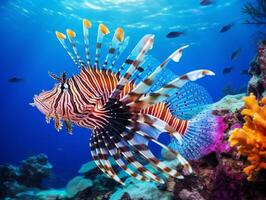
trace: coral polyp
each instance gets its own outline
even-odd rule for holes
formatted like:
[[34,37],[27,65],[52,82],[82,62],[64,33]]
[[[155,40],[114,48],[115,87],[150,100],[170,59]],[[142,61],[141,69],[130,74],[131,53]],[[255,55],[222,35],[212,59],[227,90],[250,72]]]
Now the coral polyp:
[[250,163],[250,165],[244,168],[244,172],[248,175],[248,180],[252,180],[255,174],[262,169],[266,169],[266,97],[262,98],[259,102],[253,94],[249,94],[251,95],[243,98],[245,103],[245,107],[241,113],[244,117],[245,122],[242,128],[235,129],[229,139],[230,144],[232,147],[236,147],[240,155],[247,156],[247,158]]

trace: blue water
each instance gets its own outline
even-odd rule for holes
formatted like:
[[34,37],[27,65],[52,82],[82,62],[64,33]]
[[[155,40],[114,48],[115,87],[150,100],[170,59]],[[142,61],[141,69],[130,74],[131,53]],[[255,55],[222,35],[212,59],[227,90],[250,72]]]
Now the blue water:
[[[68,135],[64,129],[58,134],[52,123],[47,126],[44,116],[36,109],[28,105],[33,99],[33,95],[38,93],[43,89],[49,89],[54,85],[54,81],[48,76],[47,72],[51,71],[57,74],[66,71],[70,74],[77,73],[78,69],[73,64],[57,40],[54,34],[55,30],[64,31],[67,27],[76,30],[78,34],[82,34],[82,18],[88,18],[93,22],[94,38],[96,38],[96,27],[99,22],[104,22],[112,31],[119,26],[124,28],[131,41],[129,46],[130,50],[144,34],[151,33],[155,34],[155,44],[151,54],[160,61],[164,59],[179,47],[185,44],[191,44],[185,51],[180,63],[172,63],[168,66],[176,73],[181,74],[199,68],[208,68],[216,73],[216,77],[207,77],[197,82],[206,87],[215,101],[223,97],[223,89],[227,84],[238,90],[242,85],[246,86],[249,76],[241,75],[240,71],[249,67],[249,63],[256,53],[257,34],[258,28],[253,26],[241,24],[248,17],[241,13],[241,8],[245,0],[216,0],[213,5],[203,7],[199,5],[199,0],[113,0],[60,0],[0,0],[0,66],[1,70],[0,87],[1,95],[0,164],[7,163],[17,164],[20,160],[39,153],[44,153],[48,155],[50,162],[54,165],[55,178],[58,185],[62,185],[70,178],[76,174],[81,164],[91,160],[88,144],[90,130],[74,127],[74,135]],[[186,35],[171,39],[165,37],[169,31],[184,31]],[[218,33],[222,26],[230,23],[235,23],[234,27],[226,33]],[[241,53],[233,63],[230,59],[231,54],[236,48],[241,48]],[[9,79],[15,76],[23,78],[24,82],[10,84]],[[222,68],[234,66],[234,71],[226,75],[222,75]]]

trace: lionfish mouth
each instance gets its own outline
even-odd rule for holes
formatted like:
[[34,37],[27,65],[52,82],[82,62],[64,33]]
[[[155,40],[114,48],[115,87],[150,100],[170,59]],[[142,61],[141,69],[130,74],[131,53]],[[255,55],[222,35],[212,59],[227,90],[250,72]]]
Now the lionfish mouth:
[[32,106],[36,106],[40,112],[47,116],[51,115],[52,114],[52,110],[50,106],[45,100],[45,99],[41,97],[42,93],[39,95],[34,95],[34,99],[33,97],[34,102],[29,104]]
[[[52,109],[51,105],[47,99],[47,98],[42,97],[44,96],[42,95],[46,93],[44,92],[43,92],[38,95],[34,95],[34,99],[33,97],[34,102],[29,104],[34,107],[36,106],[39,111],[45,115],[46,122],[49,123],[50,123],[51,119],[54,119],[55,127],[57,131],[61,130],[63,126],[62,120],[66,122],[69,120],[65,120],[55,113],[54,109]],[[70,133],[72,133],[72,128],[69,128],[67,124],[66,126],[67,130]]]

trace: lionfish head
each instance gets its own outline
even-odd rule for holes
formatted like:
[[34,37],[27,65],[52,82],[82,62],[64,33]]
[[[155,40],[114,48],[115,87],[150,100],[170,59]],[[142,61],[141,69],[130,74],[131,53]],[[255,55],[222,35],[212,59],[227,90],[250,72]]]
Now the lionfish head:
[[52,78],[56,80],[57,82],[51,90],[43,91],[37,95],[34,96],[34,102],[29,105],[36,106],[38,110],[46,116],[46,120],[48,124],[49,123],[51,118],[53,118],[55,123],[55,126],[58,131],[61,129],[62,125],[61,120],[63,120],[64,121],[68,131],[70,132],[72,131],[71,124],[71,120],[69,117],[69,113],[71,112],[71,108],[69,106],[68,108],[64,101],[63,103],[64,96],[68,96],[69,91],[68,90],[69,86],[67,82],[66,74],[64,73],[59,77],[53,73],[49,72],[49,74]]

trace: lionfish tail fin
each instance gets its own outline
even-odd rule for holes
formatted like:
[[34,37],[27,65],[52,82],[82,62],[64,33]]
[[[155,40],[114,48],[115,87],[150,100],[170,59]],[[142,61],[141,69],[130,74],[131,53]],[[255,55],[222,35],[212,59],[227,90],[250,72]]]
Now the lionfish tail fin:
[[182,136],[182,144],[174,138],[170,144],[169,147],[173,148],[174,150],[179,152],[182,156],[188,160],[194,160],[198,159],[207,154],[215,150],[217,146],[217,144],[221,144],[223,136],[223,129],[224,131],[223,121],[221,121],[221,118],[212,115],[211,111],[203,111],[198,114],[192,119],[188,121],[188,126],[186,130]]

